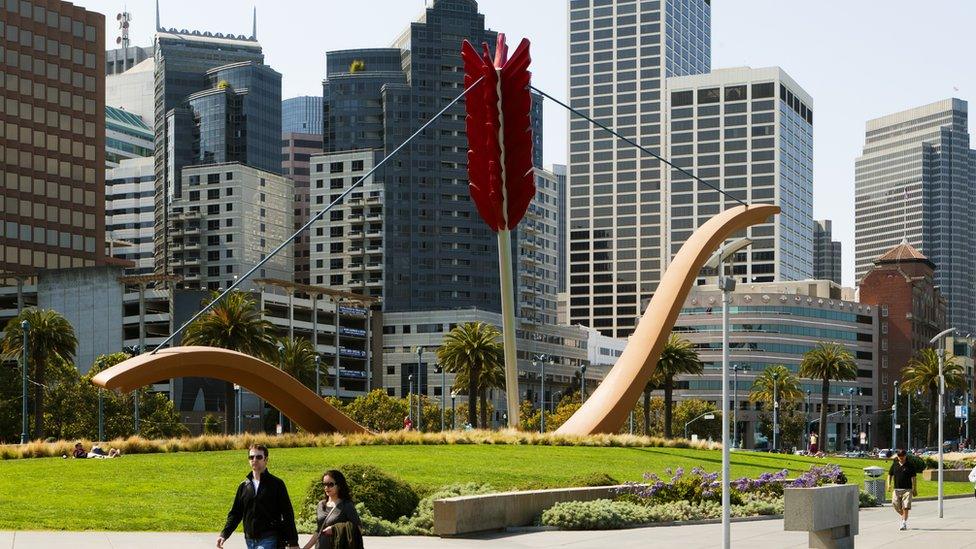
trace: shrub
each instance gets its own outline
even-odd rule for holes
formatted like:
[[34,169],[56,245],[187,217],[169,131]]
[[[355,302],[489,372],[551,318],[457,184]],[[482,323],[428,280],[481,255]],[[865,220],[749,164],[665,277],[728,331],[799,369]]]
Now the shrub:
[[[415,491],[407,482],[388,474],[373,466],[361,465],[344,465],[336,468],[346,476],[352,499],[357,503],[362,503],[372,516],[393,522],[400,518],[412,515],[418,504],[419,499]],[[306,492],[299,515],[299,521],[315,523],[315,509],[318,501],[323,499],[322,477],[317,477],[312,482]]]
[[203,430],[204,434],[210,435],[217,434],[221,433],[223,429],[220,421],[215,415],[211,414],[207,414],[203,420]]
[[[704,501],[695,503],[686,501],[676,501],[647,506],[625,501],[614,501],[605,499],[585,502],[569,502],[559,503],[543,512],[540,521],[542,525],[571,530],[615,529],[656,522],[669,522],[690,521],[717,518],[721,516],[721,504],[714,501]],[[782,514],[783,510],[782,498],[758,494],[750,494],[743,505],[732,505],[731,514],[737,517],[748,516]]]
[[591,474],[579,475],[570,480],[569,486],[576,487],[590,487],[613,486],[621,484],[617,479],[605,473],[598,473],[596,474]]
[[873,507],[878,506],[878,499],[873,495],[863,490],[859,490],[859,507]]
[[906,461],[911,463],[916,473],[920,473],[928,468],[938,468],[938,461],[928,456],[922,457],[914,454],[906,453]]
[[684,469],[680,467],[673,471],[669,468],[665,469],[665,473],[671,478],[666,482],[654,473],[645,473],[643,477],[644,483],[626,483],[626,488],[622,489],[620,493],[630,493],[634,495],[646,505],[683,501],[698,503],[705,501],[718,501],[721,497],[721,486],[717,479],[719,473],[706,473],[701,467],[695,467],[690,475],[685,475]]

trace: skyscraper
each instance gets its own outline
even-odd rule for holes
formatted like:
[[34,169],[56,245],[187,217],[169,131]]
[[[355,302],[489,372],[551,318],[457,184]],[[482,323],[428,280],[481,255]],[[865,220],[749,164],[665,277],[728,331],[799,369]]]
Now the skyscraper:
[[[309,201],[310,155],[322,153],[322,134],[285,132],[282,136],[281,158],[283,175],[291,178],[294,184],[294,230],[299,229],[312,215]],[[294,239],[295,282],[302,284],[310,284],[310,260],[309,251],[310,231],[306,231]]]
[[812,162],[812,98],[779,67],[758,68],[742,67],[716,70],[707,74],[668,78],[669,105],[668,159],[729,195],[724,195],[673,168],[665,184],[667,202],[667,264],[697,228],[713,216],[742,202],[776,204],[782,212],[764,223],[747,228],[746,234],[754,240],[749,249],[736,255],[732,271],[741,282],[770,282],[808,279],[813,276]]
[[832,239],[832,220],[816,220],[814,231],[814,273],[813,278],[819,280],[831,280],[842,285],[842,243]]
[[[658,161],[611,136],[577,115],[571,115],[569,143],[570,322],[592,326],[608,336],[627,337],[635,326],[640,300],[649,298],[655,290],[668,258],[665,173]],[[706,73],[711,67],[710,0],[671,0],[651,1],[569,0],[570,104],[661,155],[667,150],[667,77]]]
[[312,96],[300,96],[282,100],[282,133],[322,134],[322,97]]
[[[364,262],[379,267],[366,277],[381,276],[384,311],[411,311],[466,307],[500,311],[497,245],[495,236],[479,217],[468,192],[465,110],[462,99],[372,178],[368,185],[380,185],[376,205],[361,206],[351,215],[368,215],[380,206],[382,217],[364,225],[361,218],[332,218],[327,227],[317,228],[312,243],[329,230],[356,236],[355,249],[365,246],[368,252]],[[459,52],[462,39],[494,46],[497,34],[487,28],[474,0],[433,0],[418,21],[411,23],[390,48],[346,50],[327,53],[327,73],[323,88],[323,127],[326,158],[313,158],[312,191],[325,205],[374,161],[371,150],[387,155],[463,90],[463,70]],[[349,248],[328,250],[313,250],[312,279],[360,278],[358,271],[343,274]],[[533,103],[534,163],[541,167],[541,101]],[[318,262],[330,266],[328,271],[316,271]],[[382,231],[370,240],[369,230]],[[354,161],[360,170],[349,171]]]
[[104,16],[58,0],[6,1],[0,10],[4,31],[0,37],[0,47],[4,52],[5,85],[0,91],[0,147],[3,151],[0,200],[3,222],[0,231],[0,271],[10,272],[100,265],[104,263],[105,89]]
[[855,163],[855,256],[856,280],[860,283],[876,259],[905,239],[935,265],[935,280],[948,304],[947,312],[948,324],[964,332],[976,332],[976,260],[973,212],[976,206],[976,154],[970,147],[968,128],[968,104],[964,101],[952,98],[867,121],[864,151]]
[[[263,63],[263,53],[254,33],[249,37],[206,32],[167,30],[160,26],[157,6],[155,49],[155,118],[154,122],[156,191],[154,204],[156,232],[155,239],[156,269],[169,274],[168,253],[169,244],[168,221],[169,204],[180,193],[182,161],[192,158],[192,142],[175,140],[177,126],[188,129],[192,119],[185,107],[190,95],[208,88],[208,70],[218,67],[241,62]],[[278,91],[277,122],[271,146],[276,145],[280,139],[280,86]],[[268,169],[280,171],[280,161]],[[281,151],[274,146],[277,155]]]

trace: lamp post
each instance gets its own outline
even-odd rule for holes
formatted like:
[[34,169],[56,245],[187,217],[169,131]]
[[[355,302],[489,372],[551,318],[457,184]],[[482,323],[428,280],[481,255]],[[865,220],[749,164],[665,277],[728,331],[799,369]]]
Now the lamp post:
[[738,437],[737,420],[737,410],[738,406],[737,401],[737,375],[738,371],[748,371],[749,367],[741,367],[738,365],[732,365],[733,377],[733,387],[732,410],[732,425],[733,431],[732,442],[732,446],[736,448],[741,448],[741,444]]
[[317,397],[321,398],[321,392],[320,371],[321,357],[316,350],[314,357],[315,369],[315,373],[316,393]]
[[715,254],[706,262],[705,267],[719,271],[718,287],[722,292],[722,403],[721,413],[723,417],[721,434],[722,438],[722,513],[723,549],[730,549],[730,454],[729,427],[726,421],[729,401],[728,389],[729,381],[729,305],[732,300],[732,293],[735,289],[735,277],[726,277],[724,271],[724,265],[726,260],[734,256],[736,252],[750,245],[752,241],[747,238],[741,238],[727,245],[723,244]]
[[413,404],[412,400],[413,386],[413,375],[412,373],[408,375],[408,419],[409,417],[412,423],[413,420]]
[[774,386],[773,416],[773,438],[772,451],[776,453],[777,449],[778,421],[778,372],[774,372],[773,376]]
[[812,423],[810,420],[810,403],[811,391],[806,389],[805,408],[805,423],[806,425],[805,442],[808,446],[808,450],[812,450],[811,434],[812,430]]
[[103,395],[103,389],[99,386],[98,393],[98,441],[104,441],[104,418]]
[[912,404],[913,396],[911,390],[906,394],[907,398],[907,423],[906,446],[906,450],[911,450],[912,446],[912,430],[911,425],[912,409]]
[[28,320],[22,320],[20,324],[22,331],[22,423],[21,444],[27,444],[29,436],[28,432],[29,428],[28,417],[28,362],[29,332],[30,326]]
[[417,346],[418,362],[417,396],[417,430],[422,432],[422,395],[426,392],[421,388],[423,384],[426,389],[426,376],[424,375],[422,358],[424,351],[424,346]]
[[585,391],[586,385],[585,375],[587,367],[585,363],[580,366],[581,380],[581,403],[585,401],[586,397],[586,389]]
[[540,388],[540,433],[545,433],[545,415],[546,411],[545,402],[545,364],[547,360],[551,360],[551,358],[544,354],[536,355],[534,362],[533,363],[534,367],[537,363],[541,367]]
[[702,418],[710,420],[715,418],[714,412],[706,412],[694,418],[686,423],[685,424],[684,429],[685,435],[685,439],[689,439],[689,426],[695,421]]
[[446,395],[447,391],[446,384],[446,370],[444,366],[435,364],[435,369],[439,368],[442,375],[441,396],[441,431],[445,431],[446,421]]
[[458,393],[453,391],[452,391],[451,395],[452,413],[452,430],[456,430],[456,411],[455,404],[456,398]]
[[895,380],[893,383],[894,388],[893,393],[892,416],[892,424],[891,447],[893,453],[897,447],[897,425],[898,391],[899,381]]
[[937,349],[939,378],[939,394],[937,419],[938,423],[938,486],[939,518],[944,518],[944,482],[943,478],[944,466],[943,429],[944,417],[944,403],[945,381],[943,372],[945,352],[945,346],[943,337],[956,331],[956,328],[948,328],[935,336],[930,340],[930,344],[935,344],[937,340],[941,342]]
[[848,433],[849,437],[849,451],[853,451],[854,447],[853,420],[853,403],[854,387],[849,388],[849,429]]
[[[283,344],[279,341],[277,345],[277,348],[279,356],[279,367],[283,372],[284,368],[284,364],[285,348]],[[279,415],[278,424],[282,433],[284,430],[284,418],[282,412],[279,407]]]

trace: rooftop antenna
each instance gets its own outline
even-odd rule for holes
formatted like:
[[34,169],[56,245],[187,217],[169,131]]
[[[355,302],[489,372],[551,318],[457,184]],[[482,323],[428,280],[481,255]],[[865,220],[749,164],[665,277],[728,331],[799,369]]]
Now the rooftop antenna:
[[155,4],[156,12],[156,31],[158,31],[161,29],[160,24],[160,15],[159,4],[159,0],[156,0]]
[[[127,49],[129,46],[129,23],[131,19],[131,15],[128,11],[123,11],[117,15],[117,20],[119,24],[120,36],[116,38],[116,43],[121,45],[123,49]],[[126,10],[124,6],[122,10]]]
[[252,32],[252,36],[250,37],[254,40],[257,40],[257,35],[256,28],[257,30],[256,15],[256,6],[253,6]]

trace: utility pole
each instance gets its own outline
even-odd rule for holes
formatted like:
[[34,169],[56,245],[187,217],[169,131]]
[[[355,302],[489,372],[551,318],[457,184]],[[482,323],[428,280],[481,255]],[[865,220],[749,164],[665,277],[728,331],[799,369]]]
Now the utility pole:
[[773,416],[773,443],[772,448],[773,452],[776,452],[777,448],[778,422],[778,372],[773,374],[774,388]]
[[27,444],[29,436],[28,407],[28,362],[29,332],[30,326],[27,320],[21,320],[22,338],[22,423],[21,444]]
[[897,419],[898,397],[897,399],[898,391],[899,381],[895,380],[893,384],[894,386],[892,412],[892,423],[891,446],[893,453],[897,447]]

